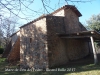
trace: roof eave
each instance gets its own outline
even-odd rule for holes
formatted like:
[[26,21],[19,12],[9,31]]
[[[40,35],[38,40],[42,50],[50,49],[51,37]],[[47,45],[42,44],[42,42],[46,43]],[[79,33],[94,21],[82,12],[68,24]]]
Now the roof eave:
[[22,28],[26,26],[39,20],[46,17],[46,15],[43,15],[34,20],[30,22],[27,22],[29,23],[22,25],[24,26],[22,26],[18,28]]

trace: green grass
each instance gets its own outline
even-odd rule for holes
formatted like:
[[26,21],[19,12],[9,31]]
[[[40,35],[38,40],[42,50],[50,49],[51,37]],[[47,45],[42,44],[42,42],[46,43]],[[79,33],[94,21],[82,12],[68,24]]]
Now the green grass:
[[[91,64],[87,64],[81,65],[83,64],[77,65],[75,65],[71,66],[73,65],[67,66],[63,66],[59,68],[62,69],[62,67],[66,69],[67,71],[60,71],[62,72],[57,71],[53,72],[55,71],[45,72],[46,71],[42,72],[27,72],[23,71],[25,72],[21,72],[17,71],[19,72],[15,71],[5,71],[5,68],[8,68],[15,69],[19,67],[15,65],[13,66],[9,66],[9,62],[8,64],[5,60],[7,59],[3,58],[0,58],[0,75],[100,75],[100,63],[96,64],[98,65]],[[72,71],[68,71],[69,70],[74,70]]]

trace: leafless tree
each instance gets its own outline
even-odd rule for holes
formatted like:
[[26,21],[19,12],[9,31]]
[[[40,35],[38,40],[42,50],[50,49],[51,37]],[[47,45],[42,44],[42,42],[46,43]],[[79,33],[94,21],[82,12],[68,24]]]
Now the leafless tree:
[[15,30],[16,21],[13,19],[15,18],[7,18],[3,19],[3,20],[1,24],[1,28],[3,35],[2,36],[4,40],[6,47],[8,43],[9,43],[11,34],[12,34],[16,31]]
[[0,29],[0,47],[2,44],[2,38],[3,34],[1,28]]
[[[0,12],[0,16],[4,17],[5,12],[7,14],[12,14],[20,18],[21,19],[30,20],[30,18],[35,17],[33,16],[43,14],[43,11],[39,11],[43,9],[44,11],[45,9],[46,13],[51,13],[47,10],[49,9],[53,10],[55,9],[48,4],[53,0],[40,0],[40,4],[41,2],[43,6],[42,9],[35,10],[33,9],[35,8],[30,6],[33,5],[34,5],[34,1],[37,1],[35,0],[0,0],[0,11],[3,11],[1,12]],[[74,4],[75,3],[82,3],[91,2],[91,0],[57,0],[56,4],[58,4],[58,7],[62,1],[66,2],[67,5],[69,2],[70,2]],[[20,16],[22,15],[26,16],[24,17]],[[29,13],[31,14],[26,14]],[[30,12],[27,12],[28,11]],[[33,13],[30,13],[31,12]]]

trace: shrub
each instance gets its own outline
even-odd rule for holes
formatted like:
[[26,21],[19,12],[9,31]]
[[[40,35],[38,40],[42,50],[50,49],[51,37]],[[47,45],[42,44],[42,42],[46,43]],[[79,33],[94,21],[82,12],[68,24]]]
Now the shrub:
[[0,53],[1,55],[4,51],[4,49],[2,48],[0,48]]

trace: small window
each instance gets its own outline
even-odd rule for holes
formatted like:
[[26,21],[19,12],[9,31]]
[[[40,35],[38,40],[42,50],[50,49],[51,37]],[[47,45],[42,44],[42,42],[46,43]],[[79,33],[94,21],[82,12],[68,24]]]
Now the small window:
[[32,38],[30,38],[30,43],[32,43]]

